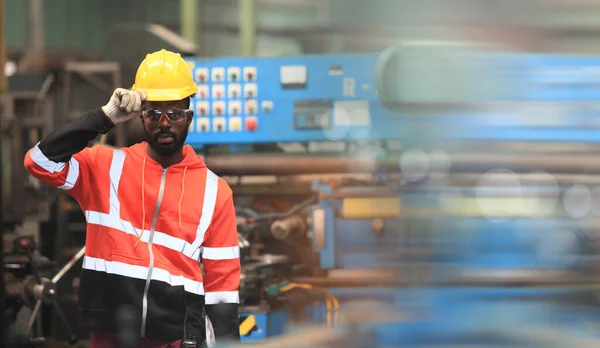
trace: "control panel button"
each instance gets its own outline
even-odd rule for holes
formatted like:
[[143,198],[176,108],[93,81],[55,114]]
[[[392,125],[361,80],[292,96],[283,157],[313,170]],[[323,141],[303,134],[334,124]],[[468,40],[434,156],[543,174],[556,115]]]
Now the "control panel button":
[[246,84],[244,87],[244,97],[247,99],[252,99],[257,98],[258,93],[258,89],[256,84]]
[[241,72],[240,68],[236,67],[231,67],[227,69],[227,71],[228,81],[232,82],[236,82],[241,80]]
[[244,67],[243,72],[244,77],[244,81],[250,82],[258,80],[257,79],[257,71],[256,67]]
[[228,111],[229,115],[240,115],[242,110],[240,101],[230,101],[228,105]]
[[212,90],[212,98],[215,99],[224,99],[225,93],[225,86],[220,84],[215,84],[217,85],[213,85]]
[[255,100],[245,101],[245,114],[248,115],[252,115],[257,113],[257,103]]
[[213,119],[213,132],[222,132],[226,131],[226,119],[223,117],[217,117]]
[[209,86],[207,85],[199,85],[198,87],[198,91],[196,95],[199,99],[207,99],[209,95]]
[[195,122],[196,124],[196,131],[199,132],[208,132],[210,129],[210,119],[206,117],[198,117]]
[[209,69],[207,68],[197,68],[195,71],[195,73],[196,81],[200,83],[205,83],[208,81],[209,73]]
[[256,131],[258,127],[258,121],[256,117],[247,117],[245,121],[245,129],[248,131]]
[[225,102],[215,102],[213,103],[212,114],[217,116],[224,115],[225,111]]
[[241,98],[241,91],[242,89],[240,84],[230,84],[228,87],[228,98],[231,99],[236,99]]
[[307,84],[307,66],[282,66],[280,69],[280,82],[282,87],[287,89],[291,89],[306,88]]
[[229,131],[234,132],[238,132],[242,130],[242,122],[241,117],[231,117],[229,120]]
[[196,115],[199,116],[207,115],[209,112],[209,102],[203,101],[196,103]]
[[261,108],[264,113],[271,113],[273,109],[273,102],[271,101],[263,101],[261,104]]
[[216,82],[217,83],[226,81],[225,80],[225,69],[221,67],[215,67],[217,68],[212,68],[211,73],[211,78],[212,82]]

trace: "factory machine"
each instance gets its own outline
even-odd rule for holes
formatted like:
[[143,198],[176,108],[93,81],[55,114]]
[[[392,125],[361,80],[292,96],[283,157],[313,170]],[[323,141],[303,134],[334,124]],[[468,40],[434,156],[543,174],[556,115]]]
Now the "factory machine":
[[[282,57],[187,58],[200,92],[191,100],[195,115],[187,139],[214,172],[226,178],[234,191],[243,271],[240,293],[242,342],[278,346],[312,346],[424,346],[473,344],[535,346],[598,346],[600,318],[597,303],[598,246],[596,197],[600,164],[593,156],[600,136],[598,114],[600,59],[513,54],[476,46],[408,43],[376,53]],[[10,273],[26,280],[11,282],[9,306],[39,307],[43,301],[57,308],[55,285],[81,255],[81,251],[54,277],[41,262],[33,262],[33,241],[22,239],[14,241],[22,264],[39,265],[27,274]],[[32,334],[34,320],[28,321],[28,346],[44,344]],[[316,329],[302,335],[305,322],[332,329],[325,333]],[[281,340],[298,332],[292,344]]]
[[409,346],[447,344],[565,344],[564,339],[598,342],[595,280],[597,243],[592,208],[574,214],[572,191],[597,185],[599,165],[590,160],[600,134],[597,127],[600,59],[509,54],[475,46],[408,43],[376,53],[287,57],[236,57],[213,59],[189,58],[188,63],[201,89],[191,103],[196,114],[187,141],[205,158],[209,167],[229,181],[235,193],[243,262],[241,335],[244,342],[259,342],[297,329],[298,322],[312,322],[346,331],[341,340],[348,346]]

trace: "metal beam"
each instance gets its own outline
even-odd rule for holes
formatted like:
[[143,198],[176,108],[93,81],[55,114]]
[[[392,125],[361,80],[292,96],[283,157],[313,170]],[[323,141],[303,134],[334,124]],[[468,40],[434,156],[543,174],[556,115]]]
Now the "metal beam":
[[240,53],[244,56],[252,56],[256,54],[257,29],[256,0],[239,0],[239,19]]
[[195,53],[199,55],[203,53],[201,51],[202,32],[201,30],[203,26],[202,20],[203,18],[201,10],[203,0],[180,0],[180,32],[182,37],[195,44],[197,49]]
[[0,76],[0,94],[8,93],[8,80],[4,73],[5,65],[6,67],[7,57],[6,42],[4,30],[4,0],[0,0],[0,67],[1,71]]
[[[6,46],[4,30],[4,1],[0,0],[0,70],[0,95],[8,92],[8,82],[4,72],[6,61]],[[4,247],[4,238],[3,240],[4,230],[4,200],[3,177],[3,169],[0,169],[0,234],[3,236],[0,236],[0,267],[4,270],[4,259],[3,255]],[[0,298],[2,299],[0,302],[0,324],[0,329],[3,330],[9,325],[4,321],[5,305],[4,300],[5,288],[4,275],[0,279]],[[4,133],[0,126],[0,163],[3,164],[2,153],[2,133]],[[3,348],[6,346],[6,335],[0,335],[0,347]],[[0,123],[5,115],[0,114]]]
[[29,49],[34,54],[43,50],[44,46],[44,33],[43,26],[44,28],[43,17],[43,0],[29,0],[29,23],[30,45]]

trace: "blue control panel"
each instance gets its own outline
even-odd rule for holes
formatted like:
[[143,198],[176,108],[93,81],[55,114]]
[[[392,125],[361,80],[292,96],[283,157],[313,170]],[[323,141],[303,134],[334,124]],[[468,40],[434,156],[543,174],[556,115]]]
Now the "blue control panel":
[[389,139],[397,138],[401,119],[393,112],[385,109],[378,101],[374,84],[374,68],[378,54],[321,55],[279,58],[263,57],[225,58],[212,60],[196,59],[188,60],[199,88],[198,95],[191,100],[195,116],[188,135],[188,143],[199,146],[211,144],[241,144],[287,142]]
[[[394,71],[377,72],[379,53],[312,55],[292,57],[233,57],[214,59],[186,58],[200,90],[191,102],[195,115],[186,142],[198,148],[208,145],[226,145],[289,142],[330,141],[401,140],[410,137],[433,137],[437,139],[551,141],[600,141],[600,58],[551,56],[520,54],[483,54],[478,58],[499,61],[508,69],[495,76],[510,82],[510,97],[497,100],[501,102],[489,107],[462,110],[437,108],[426,111],[408,108],[392,110],[383,105],[378,98],[376,86],[378,76],[390,76]],[[486,83],[496,83],[492,78]]]

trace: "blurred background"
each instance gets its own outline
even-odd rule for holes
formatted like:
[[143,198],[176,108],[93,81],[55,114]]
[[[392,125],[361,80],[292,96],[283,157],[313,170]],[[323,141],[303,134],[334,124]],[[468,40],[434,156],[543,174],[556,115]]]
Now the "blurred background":
[[[2,336],[7,347],[37,347],[88,346],[89,332],[78,328],[77,305],[78,278],[85,239],[85,218],[74,200],[28,176],[23,167],[23,155],[51,130],[104,103],[116,87],[131,87],[137,66],[146,54],[163,48],[183,54],[200,88],[192,103],[195,115],[187,140],[215,172],[227,179],[234,192],[243,269],[240,297],[240,346],[307,347],[598,347],[600,343],[600,231],[600,145],[600,1],[587,0],[0,0],[0,130],[2,258]],[[131,121],[96,141],[104,146],[127,146],[143,140],[140,124]]]

